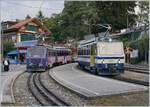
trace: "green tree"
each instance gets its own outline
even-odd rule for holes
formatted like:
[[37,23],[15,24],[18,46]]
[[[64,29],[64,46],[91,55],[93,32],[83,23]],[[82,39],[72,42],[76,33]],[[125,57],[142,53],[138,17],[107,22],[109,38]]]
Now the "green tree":
[[138,7],[139,5],[140,11],[138,13],[138,21],[145,24],[149,23],[148,15],[149,13],[149,1],[141,1],[137,2]]
[[114,31],[117,30],[118,30],[128,27],[128,24],[133,25],[135,22],[136,17],[137,17],[134,12],[134,7],[136,6],[136,2],[134,1],[100,1],[102,2],[96,1],[96,5],[99,17],[99,23],[106,23],[111,24]]
[[136,2],[134,1],[89,1],[65,1],[64,8],[62,12],[63,13],[53,15],[51,18],[46,18],[42,20],[44,20],[43,23],[52,31],[53,35],[57,35],[56,37],[60,36],[60,38],[64,38],[63,40],[68,37],[73,38],[76,40],[83,39],[83,36],[89,34],[93,33],[95,34],[99,32],[106,31],[106,29],[102,29],[102,28],[95,25],[100,24],[111,24],[114,32],[123,28],[126,28],[130,23],[130,26],[134,24],[136,16],[134,13],[134,7],[136,6]]
[[30,19],[32,17],[28,14],[27,13],[26,19]]
[[41,20],[45,17],[44,16],[41,10],[40,10],[36,16],[39,20]]
[[15,49],[14,47],[14,43],[10,41],[4,41],[3,46],[3,54],[5,57],[7,53]]

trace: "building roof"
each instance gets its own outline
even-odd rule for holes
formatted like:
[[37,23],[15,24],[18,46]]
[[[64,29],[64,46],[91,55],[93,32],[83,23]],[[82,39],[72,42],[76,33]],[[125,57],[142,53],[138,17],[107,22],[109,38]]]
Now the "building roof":
[[51,34],[51,33],[47,28],[43,26],[41,22],[35,18],[28,18],[30,19],[20,20],[16,23],[8,28],[7,31],[18,30],[23,26],[24,26],[29,23],[32,22],[36,23],[36,24],[42,28],[47,35]]
[[20,21],[16,24],[15,24],[10,27],[9,28],[9,29],[13,29],[14,28],[18,29],[27,24],[28,23],[33,21],[33,18],[29,19],[27,19]]

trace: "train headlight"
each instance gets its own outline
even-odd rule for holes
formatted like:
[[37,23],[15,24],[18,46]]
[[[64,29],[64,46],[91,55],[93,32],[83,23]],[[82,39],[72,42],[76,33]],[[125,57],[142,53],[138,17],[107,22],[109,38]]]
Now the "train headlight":
[[34,65],[32,64],[34,63],[29,63],[30,66]]
[[42,62],[41,64],[40,62],[39,66],[43,66]]
[[119,58],[118,63],[121,63],[120,59]]
[[113,39],[109,38],[109,42],[112,42],[112,40]]
[[102,63],[104,63],[104,59],[103,58]]

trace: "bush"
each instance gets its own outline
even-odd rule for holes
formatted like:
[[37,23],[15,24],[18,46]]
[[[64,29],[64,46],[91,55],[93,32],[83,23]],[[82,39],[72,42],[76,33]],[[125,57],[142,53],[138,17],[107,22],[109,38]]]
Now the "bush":
[[140,59],[139,61],[139,58],[131,58],[131,64],[135,64],[139,63]]

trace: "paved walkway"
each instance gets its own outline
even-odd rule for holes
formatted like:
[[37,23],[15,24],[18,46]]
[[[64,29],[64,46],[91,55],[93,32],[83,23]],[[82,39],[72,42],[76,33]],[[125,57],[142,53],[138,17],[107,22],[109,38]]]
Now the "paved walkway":
[[14,103],[13,93],[12,90],[12,86],[15,79],[18,75],[24,71],[25,71],[25,66],[23,65],[10,65],[10,70],[7,72],[1,72],[0,76],[1,84],[1,93],[0,91],[1,97],[1,104],[9,103],[10,104]]
[[50,72],[49,72],[52,77],[61,84],[71,89],[72,90],[76,91],[78,93],[87,97],[91,97],[107,95],[111,95],[125,93],[130,92],[141,91],[148,90],[148,87],[140,86],[142,85],[137,85],[129,83],[116,80],[93,75],[82,71],[78,69],[76,69],[77,64],[67,64],[69,65],[65,65],[53,68]]

